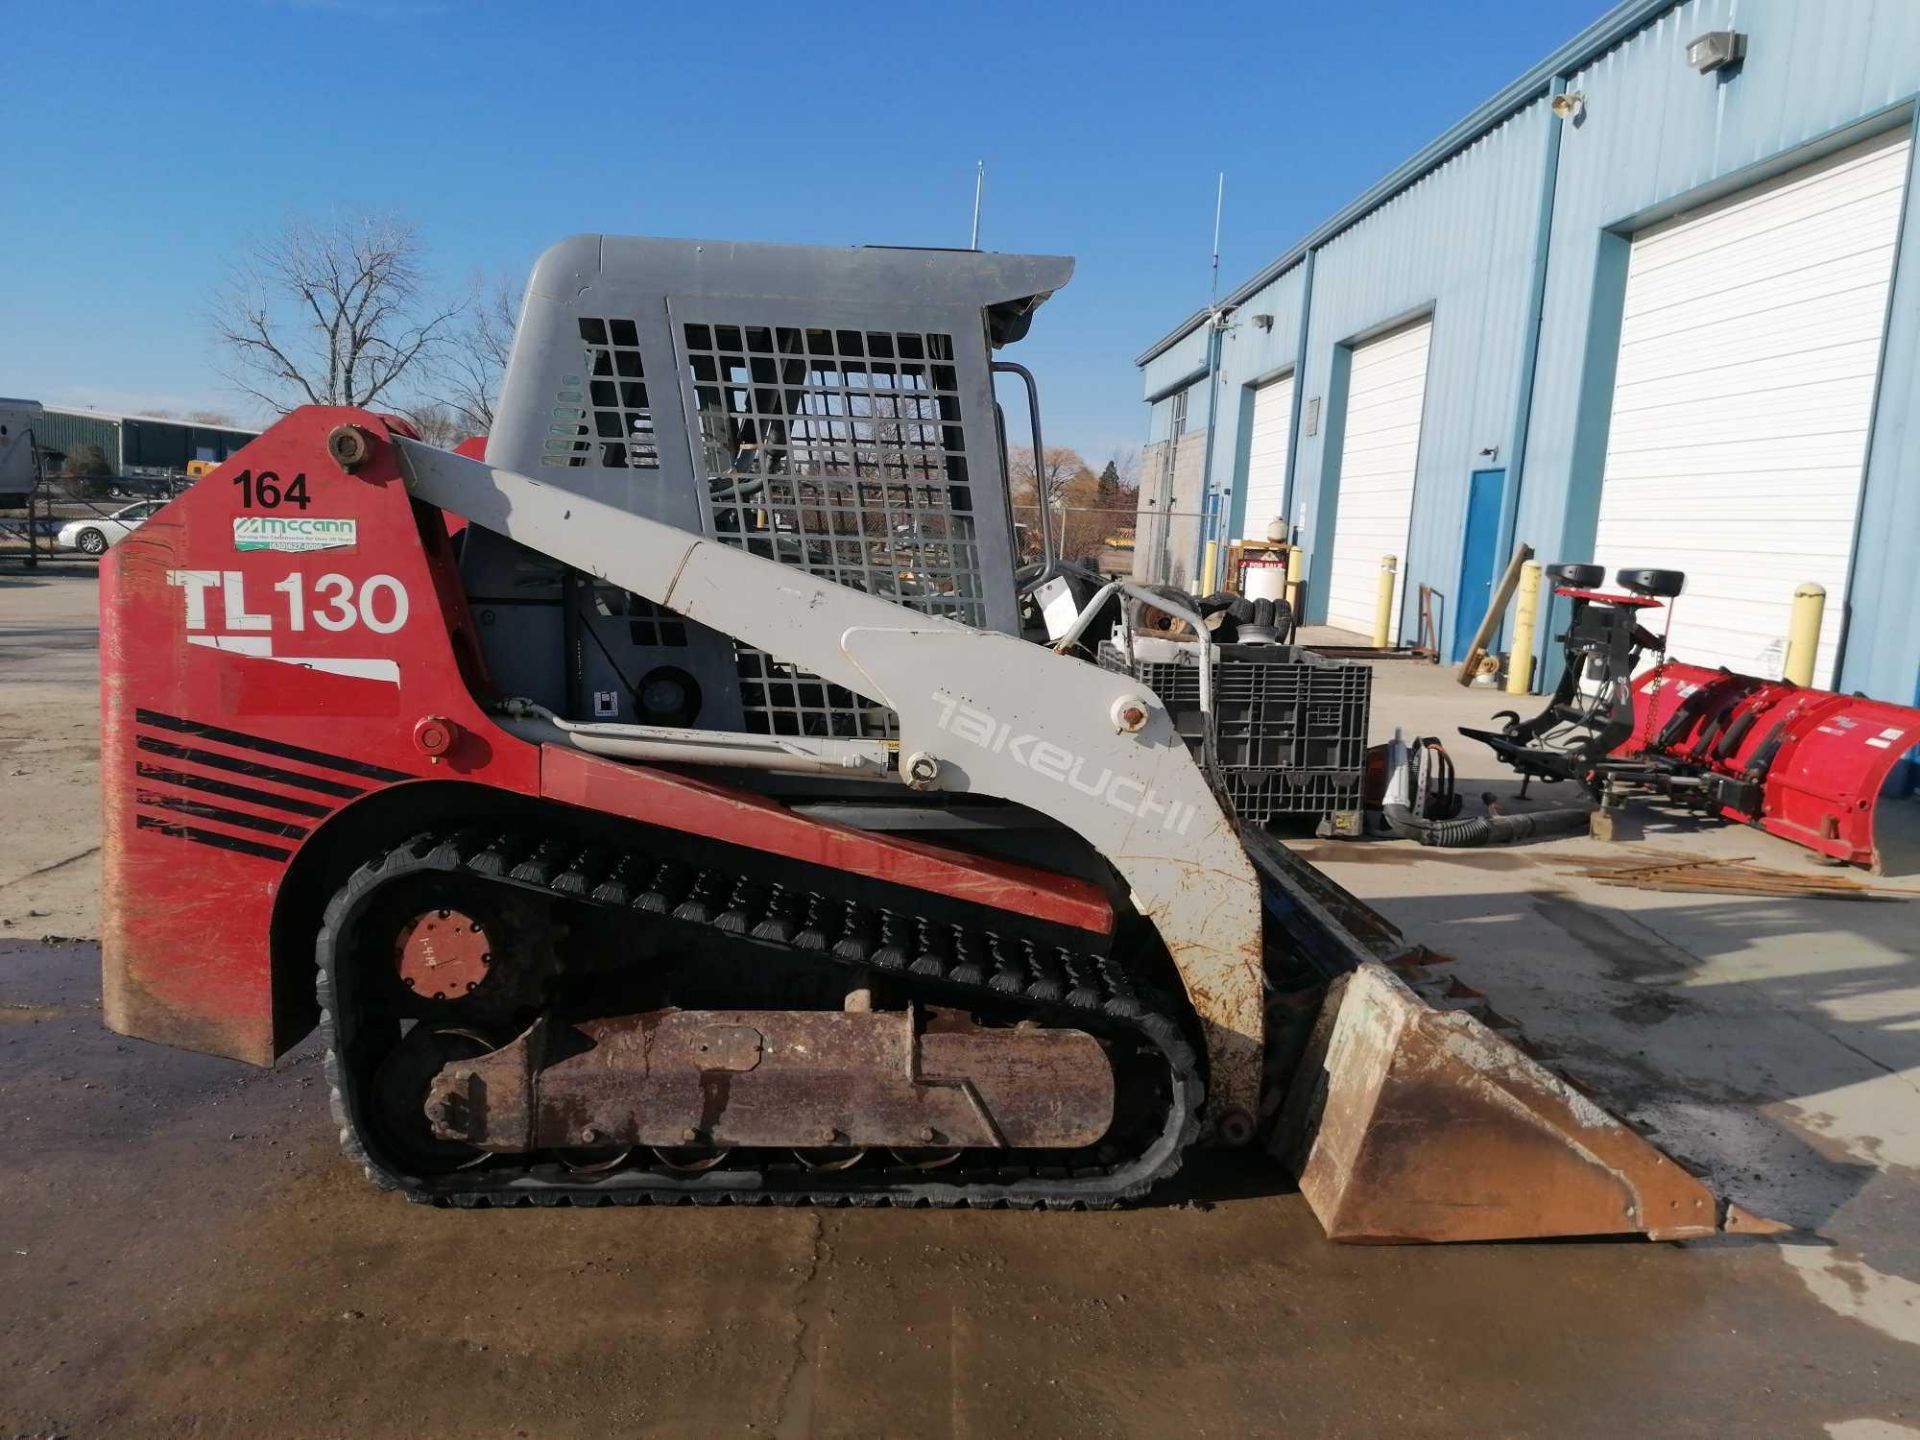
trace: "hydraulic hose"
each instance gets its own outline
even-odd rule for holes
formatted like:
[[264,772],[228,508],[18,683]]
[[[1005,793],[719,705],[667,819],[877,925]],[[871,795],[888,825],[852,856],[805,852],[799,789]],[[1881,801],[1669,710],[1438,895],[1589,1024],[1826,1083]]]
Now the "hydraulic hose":
[[1447,820],[1419,819],[1407,806],[1389,803],[1383,806],[1383,817],[1396,835],[1429,846],[1444,848],[1473,848],[1516,843],[1527,839],[1577,833],[1587,828],[1590,812],[1580,809],[1562,809],[1515,815],[1492,814]]

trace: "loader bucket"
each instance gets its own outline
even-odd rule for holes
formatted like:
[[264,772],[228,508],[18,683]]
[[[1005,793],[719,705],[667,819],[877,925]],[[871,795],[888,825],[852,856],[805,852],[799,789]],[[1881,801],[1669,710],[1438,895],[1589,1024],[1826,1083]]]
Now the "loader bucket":
[[1765,1235],[1789,1228],[1718,1200],[1697,1178],[1507,1037],[1513,1027],[1488,1008],[1485,996],[1436,970],[1446,959],[1407,939],[1392,922],[1267,833],[1242,826],[1242,841],[1260,877],[1275,951],[1269,955],[1270,1047],[1277,1075],[1289,1075],[1267,1145],[1290,1170],[1331,1240],[1396,1243],[1629,1235],[1674,1241],[1726,1230]]
[[1754,1232],[1780,1228],[1721,1203],[1700,1181],[1613,1116],[1464,1009],[1435,1009],[1387,966],[1369,959],[1331,984],[1271,1140],[1331,1239],[1352,1242],[1428,1242],[1638,1234],[1662,1241],[1704,1236],[1725,1228]]

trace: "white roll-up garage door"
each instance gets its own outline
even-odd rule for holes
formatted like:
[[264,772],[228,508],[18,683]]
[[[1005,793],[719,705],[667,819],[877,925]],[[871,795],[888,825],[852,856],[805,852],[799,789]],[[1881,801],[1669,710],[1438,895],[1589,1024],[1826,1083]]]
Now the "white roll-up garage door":
[[[1382,556],[1395,555],[1404,574],[1420,436],[1431,326],[1426,320],[1353,348],[1339,476],[1333,551],[1327,577],[1328,624],[1370,635],[1374,629]],[[1396,636],[1401,596],[1395,593],[1393,626]]]
[[1272,519],[1284,516],[1286,473],[1290,445],[1294,382],[1291,374],[1258,387],[1254,392],[1250,427],[1245,505],[1240,538],[1266,540]]
[[1816,685],[1832,684],[1909,149],[1903,128],[1633,237],[1594,559],[1608,568],[1651,566],[1686,571],[1686,591],[1673,610],[1674,658],[1777,678],[1780,673],[1793,591],[1804,580],[1825,585],[1828,600],[1814,675]]

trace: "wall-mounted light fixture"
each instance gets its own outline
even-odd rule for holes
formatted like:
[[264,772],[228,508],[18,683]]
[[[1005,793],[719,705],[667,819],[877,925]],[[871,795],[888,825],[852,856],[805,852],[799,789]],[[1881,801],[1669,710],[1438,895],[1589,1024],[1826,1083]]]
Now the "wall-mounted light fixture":
[[1551,102],[1551,112],[1562,121],[1577,124],[1583,119],[1586,109],[1586,103],[1584,92],[1576,91],[1566,91],[1554,97]]
[[1274,321],[1274,316],[1269,313],[1257,313],[1252,317],[1255,327],[1263,331],[1271,331]]
[[1748,35],[1734,30],[1717,30],[1705,33],[1689,43],[1686,51],[1688,63],[1700,73],[1705,74],[1737,66],[1745,59]]

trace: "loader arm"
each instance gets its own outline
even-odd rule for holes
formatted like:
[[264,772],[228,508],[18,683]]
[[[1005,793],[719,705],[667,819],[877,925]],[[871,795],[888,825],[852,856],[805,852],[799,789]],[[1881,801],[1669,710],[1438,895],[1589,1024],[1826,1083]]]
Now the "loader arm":
[[1084,838],[1124,876],[1139,912],[1154,924],[1166,945],[1203,1029],[1210,1072],[1208,1116],[1227,1135],[1248,1139],[1258,1104],[1264,1045],[1260,884],[1238,834],[1158,699],[1132,679],[1015,638],[931,616],[516,473],[394,435],[393,440],[412,496],[774,655],[894,710],[899,718],[901,773],[922,788],[1008,799],[1042,812]]

